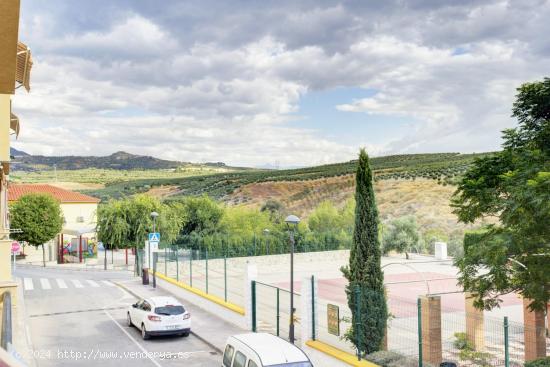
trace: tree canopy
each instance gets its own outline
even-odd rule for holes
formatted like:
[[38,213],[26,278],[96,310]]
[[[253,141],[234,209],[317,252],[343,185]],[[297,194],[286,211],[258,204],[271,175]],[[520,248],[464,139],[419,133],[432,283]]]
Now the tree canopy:
[[405,216],[394,220],[390,223],[382,238],[382,246],[385,253],[394,250],[400,253],[405,253],[407,260],[409,257],[408,253],[414,250],[418,250],[419,238],[418,228],[415,217],[411,216]]
[[63,223],[63,219],[59,202],[49,194],[27,194],[20,197],[10,208],[10,227],[16,229],[21,229],[22,233],[13,233],[12,237],[19,241],[24,241],[36,247],[42,246],[43,258],[43,262],[45,267],[45,257],[43,244],[53,239],[61,231]]
[[550,170],[550,79],[546,77],[543,81],[523,84],[518,90],[511,115],[518,119],[518,127],[503,131],[503,150],[488,157],[476,160],[472,168],[466,173],[452,199],[452,204],[460,222],[471,223],[485,217],[498,218],[498,224],[488,226],[485,230],[467,234],[464,241],[464,257],[457,262],[461,272],[460,281],[466,290],[475,294],[477,307],[492,308],[499,304],[500,295],[516,291],[524,297],[532,300],[531,308],[544,310],[550,299],[550,273],[547,268],[550,257]]
[[384,336],[388,314],[384,290],[383,277],[381,266],[381,251],[379,242],[378,223],[378,214],[373,187],[373,177],[367,153],[362,149],[359,155],[356,177],[355,210],[355,225],[353,235],[353,243],[350,251],[349,266],[341,269],[348,282],[346,289],[348,304],[352,313],[352,326],[346,336],[356,347],[359,355],[371,353],[379,350]]

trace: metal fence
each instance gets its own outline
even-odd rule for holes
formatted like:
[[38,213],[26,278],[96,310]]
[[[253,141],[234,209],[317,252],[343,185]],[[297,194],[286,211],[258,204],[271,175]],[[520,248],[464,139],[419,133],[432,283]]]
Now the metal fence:
[[[251,285],[252,303],[252,319],[253,331],[272,333],[286,340],[290,340],[290,328],[291,314],[290,310],[291,294],[288,290],[261,282],[253,281]],[[295,342],[300,343],[302,338],[301,331],[301,307],[299,307],[301,300],[301,294],[294,292],[294,336]]]
[[[439,295],[435,297],[422,297],[414,301],[410,299],[392,295],[387,301],[389,316],[383,345],[384,349],[408,357],[408,362],[420,366],[438,365],[442,362],[451,362],[459,366],[497,366],[514,367],[523,366],[525,358],[525,345],[534,343],[546,330],[526,330],[523,324],[509,321],[507,317],[500,318],[490,317],[481,313],[468,313],[459,304],[454,308],[448,304],[455,299],[445,300],[446,295]],[[296,339],[311,338],[352,354],[356,354],[360,358],[354,345],[361,341],[355,338],[365,334],[350,331],[353,319],[351,309],[347,303],[339,303],[319,295],[312,279],[311,292],[304,293],[303,283],[301,293],[295,293],[296,321]],[[288,340],[290,313],[290,291],[272,285],[254,281],[252,285],[253,309],[253,330],[272,333]],[[310,303],[308,321],[312,323],[310,335],[301,335],[301,313],[304,309],[301,297],[312,297],[304,301]],[[367,322],[369,309],[361,322]],[[441,308],[442,298],[446,306]],[[358,305],[355,299],[351,305]]]
[[207,250],[204,252],[167,247],[158,251],[155,266],[157,272],[171,278],[224,300],[225,301],[239,306],[244,307],[244,297],[243,293],[244,285],[244,271],[243,260],[225,257],[218,257],[212,258]]

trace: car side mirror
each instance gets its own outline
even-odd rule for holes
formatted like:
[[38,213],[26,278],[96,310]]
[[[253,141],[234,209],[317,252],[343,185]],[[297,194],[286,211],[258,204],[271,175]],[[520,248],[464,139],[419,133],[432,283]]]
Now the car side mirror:
[[133,308],[137,308],[137,303],[133,304],[132,305]]

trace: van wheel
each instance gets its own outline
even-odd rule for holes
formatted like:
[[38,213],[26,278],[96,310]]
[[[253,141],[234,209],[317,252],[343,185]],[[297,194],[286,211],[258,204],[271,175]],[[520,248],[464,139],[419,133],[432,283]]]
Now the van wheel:
[[150,338],[149,334],[146,331],[144,324],[142,324],[141,329],[142,339],[145,340],[149,339]]
[[131,327],[132,325],[131,317],[129,311],[127,314],[127,326]]
[[187,337],[191,334],[189,332],[185,332],[180,335],[183,337]]

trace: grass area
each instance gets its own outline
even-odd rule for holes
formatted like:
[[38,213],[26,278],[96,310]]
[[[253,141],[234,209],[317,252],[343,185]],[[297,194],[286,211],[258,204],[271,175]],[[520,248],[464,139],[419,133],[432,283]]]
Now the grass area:
[[[288,170],[251,170],[216,173],[197,175],[189,175],[185,177],[142,178],[123,182],[114,182],[107,184],[104,189],[88,190],[84,192],[102,199],[117,198],[140,193],[149,192],[153,187],[168,186],[172,188],[168,197],[176,197],[184,195],[196,195],[207,194],[217,199],[221,199],[232,194],[238,189],[251,184],[266,182],[284,182],[303,181],[351,175],[356,171],[356,161],[342,163]],[[491,153],[471,154],[447,153],[436,153],[434,154],[417,154],[376,157],[371,160],[377,180],[396,179],[414,179],[418,178],[431,179],[444,184],[451,183],[469,167],[475,158],[483,156]],[[300,195],[308,196],[306,192]]]
[[73,170],[57,170],[57,172],[51,169],[31,172],[13,171],[10,176],[10,180],[14,182],[37,183],[70,182],[74,183],[107,185],[115,183],[137,180],[176,179],[193,176],[227,172],[234,172],[236,169],[197,165],[195,166],[186,166],[176,169],[136,170],[128,170],[100,169],[92,168]]

